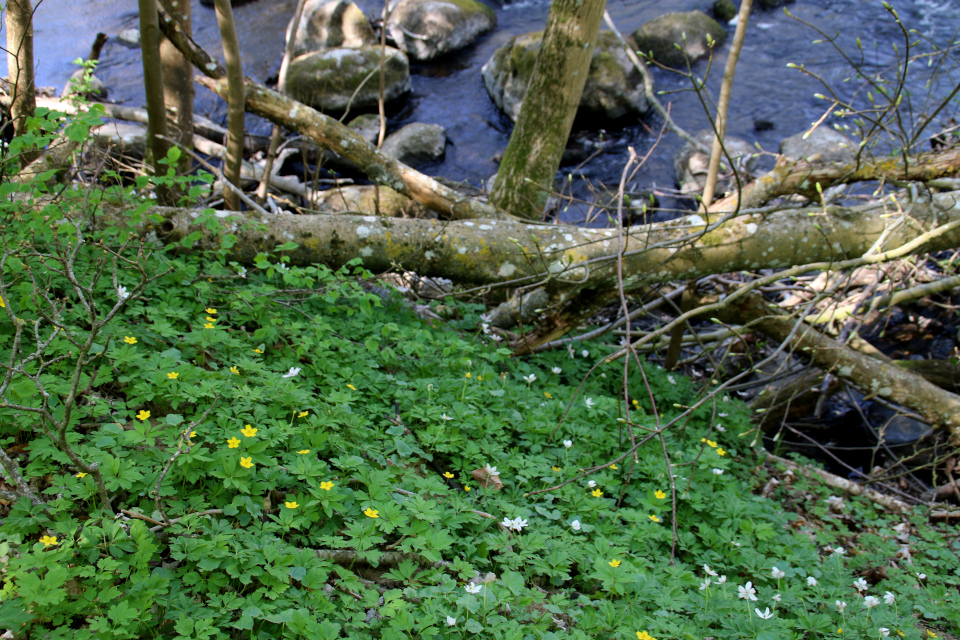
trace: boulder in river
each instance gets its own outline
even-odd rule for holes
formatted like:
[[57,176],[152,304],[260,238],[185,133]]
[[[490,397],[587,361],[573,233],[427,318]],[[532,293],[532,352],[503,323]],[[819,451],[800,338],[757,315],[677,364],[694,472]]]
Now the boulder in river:
[[[362,11],[355,3],[348,0],[307,0],[304,5],[303,13],[296,32],[293,55],[296,57],[307,53],[338,48],[355,48],[376,45],[378,41],[369,21]],[[287,26],[288,37],[293,24]]]
[[816,128],[807,136],[806,132],[799,133],[782,141],[780,145],[780,154],[794,160],[805,159],[818,159],[823,162],[848,164],[855,159],[857,145],[839,132],[824,125]]
[[656,62],[671,67],[685,67],[687,59],[693,63],[708,56],[710,52],[710,39],[718,46],[723,43],[727,35],[726,30],[721,25],[701,11],[667,13],[644,24],[632,34],[640,52],[651,55]]
[[378,140],[380,128],[380,117],[376,114],[369,113],[362,114],[351,120],[347,126],[371,144],[376,145]]
[[[674,160],[676,176],[681,192],[686,194],[701,193],[705,185],[709,167],[709,155],[697,150],[691,143],[685,143],[678,153]],[[758,159],[757,151],[747,141],[727,135],[723,144],[727,153],[733,160],[742,184],[749,182],[757,167]],[[736,178],[731,171],[723,169],[730,163],[724,155],[721,161],[721,168],[715,192],[715,199],[719,199],[721,195],[737,186]],[[712,148],[714,134],[713,130],[705,130],[696,134],[695,138],[704,145],[708,150]]]
[[[632,64],[614,33],[603,31],[599,35],[577,115],[579,129],[589,120],[592,128],[600,127],[609,122],[627,119],[638,119],[650,109],[645,96],[642,76]],[[513,121],[517,120],[541,43],[543,32],[535,32],[515,37],[495,52],[482,69],[482,75],[488,92],[495,104]]]
[[[379,46],[356,48],[340,48],[306,54],[291,60],[287,80],[287,91],[292,98],[324,112],[344,112],[347,108],[360,109],[377,105],[379,94],[379,67],[381,60],[381,51]],[[405,55],[395,48],[387,47],[385,58],[385,85],[384,97],[388,103],[410,90],[409,64]]]
[[436,214],[428,210],[418,203],[388,187],[366,185],[364,186],[347,186],[330,189],[319,194],[316,206],[318,211],[332,213],[343,213],[352,212],[389,217],[436,218]]
[[394,158],[407,165],[416,166],[440,159],[444,154],[446,142],[444,127],[434,124],[412,123],[405,126],[386,137],[382,149],[383,153]]
[[414,61],[428,61],[449,52],[466,47],[482,34],[497,27],[497,18],[494,10],[477,0],[402,0],[392,8],[386,25],[390,39]]

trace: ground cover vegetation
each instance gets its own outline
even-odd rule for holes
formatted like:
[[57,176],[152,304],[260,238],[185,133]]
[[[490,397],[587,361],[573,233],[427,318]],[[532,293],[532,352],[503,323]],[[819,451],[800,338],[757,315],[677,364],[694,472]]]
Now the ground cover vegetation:
[[[371,276],[360,267],[288,266],[292,242],[244,267],[226,259],[234,236],[221,228],[219,245],[196,251],[200,233],[168,246],[130,231],[151,212],[151,186],[144,176],[131,185],[106,171],[95,183],[57,183],[52,170],[29,181],[3,181],[0,335],[0,626],[17,638],[464,638],[791,638],[944,637],[960,623],[957,602],[959,540],[954,530],[929,524],[924,513],[891,514],[859,499],[829,496],[822,486],[765,465],[747,407],[646,362],[625,380],[620,365],[593,366],[618,346],[594,341],[520,360],[479,327],[482,307],[446,300],[443,324],[424,321],[398,299],[363,285]],[[81,140],[98,114],[64,123],[61,114],[39,111],[4,159],[6,175],[13,174],[17,154],[46,146],[57,129]],[[188,194],[199,188],[172,177],[179,153],[169,151],[164,186]],[[213,210],[197,210],[198,223],[214,230],[222,223]],[[757,495],[773,474],[781,479],[778,489]]]

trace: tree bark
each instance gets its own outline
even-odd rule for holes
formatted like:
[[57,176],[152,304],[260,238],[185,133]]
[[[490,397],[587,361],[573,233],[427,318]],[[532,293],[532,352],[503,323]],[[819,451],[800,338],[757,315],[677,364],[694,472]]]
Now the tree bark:
[[575,118],[590,67],[605,6],[605,0],[553,0],[550,7],[546,28],[518,120],[503,158],[490,199],[492,204],[524,219],[541,220],[550,190],[554,189],[555,176]]
[[[30,0],[8,0],[6,17],[7,39],[6,37],[8,74],[12,95],[10,110],[14,129],[14,135],[19,136],[25,132],[27,118],[34,116],[36,105],[33,48],[33,30],[32,23],[33,9]],[[20,166],[24,167],[41,155],[39,150],[31,150],[22,153],[19,159]]]
[[[226,146],[227,154],[224,170],[224,178],[234,185],[240,187],[240,174],[243,157],[243,143],[245,127],[244,82],[238,37],[232,11],[231,0],[215,0],[215,9],[222,40],[227,71],[228,133]],[[230,190],[224,189],[224,197],[226,208],[233,210],[240,210],[239,197]]]
[[160,173],[158,162],[166,157],[169,143],[163,138],[167,136],[166,115],[164,103],[162,69],[160,55],[160,34],[156,0],[138,0],[141,37],[141,46],[147,109],[149,118],[147,137],[147,164],[152,165],[154,175]]
[[[187,148],[192,148],[194,125],[194,100],[195,94],[192,65],[178,49],[166,38],[162,38],[160,46],[160,54],[162,70],[164,102],[171,118],[172,127],[171,138]],[[186,0],[159,0],[164,12],[175,20],[187,34],[191,33],[191,3]],[[192,161],[188,154],[182,154],[179,168],[186,173],[192,168]]]

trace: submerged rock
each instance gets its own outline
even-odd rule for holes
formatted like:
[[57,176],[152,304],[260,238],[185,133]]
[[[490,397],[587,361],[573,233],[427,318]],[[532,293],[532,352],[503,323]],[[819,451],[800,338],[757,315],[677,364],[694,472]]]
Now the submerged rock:
[[141,160],[145,157],[147,142],[147,126],[144,124],[124,122],[109,122],[96,127],[91,130],[92,138],[96,149],[108,152],[113,157],[126,157]]
[[[299,56],[307,53],[338,48],[356,48],[377,45],[377,38],[367,18],[356,4],[348,0],[306,0],[294,42],[294,56]],[[287,28],[288,37],[293,26],[291,21]]]
[[[691,143],[685,143],[675,158],[676,179],[683,194],[701,193],[705,185],[709,167],[709,155],[698,150]],[[724,144],[727,153],[733,160],[742,185],[750,181],[758,163],[758,157],[756,151],[747,141],[727,135]],[[736,187],[736,176],[728,169],[723,168],[729,164],[725,156],[721,161],[721,167],[714,198],[718,200],[721,194]],[[704,145],[708,150],[712,148],[714,134],[712,130],[705,130],[696,134],[695,138]]]
[[782,141],[779,150],[780,154],[794,160],[805,159],[818,159],[823,162],[850,163],[855,159],[857,145],[841,133],[826,126],[819,126],[805,138],[806,132],[799,133]]
[[[608,122],[626,119],[639,119],[649,108],[644,92],[642,75],[632,64],[622,46],[613,33],[600,32],[578,111],[578,127],[588,118],[596,128]],[[541,43],[543,32],[536,32],[515,37],[495,52],[482,69],[485,86],[494,103],[513,121],[517,120]]]
[[380,119],[379,115],[369,113],[360,115],[350,121],[348,127],[363,138],[372,145],[376,145],[379,136],[380,126]]
[[644,24],[632,34],[640,52],[651,55],[656,62],[673,67],[685,67],[687,58],[692,63],[707,57],[710,52],[710,39],[718,46],[724,42],[727,35],[726,31],[721,25],[701,11],[670,13],[660,16]]
[[[290,96],[321,111],[343,112],[348,107],[358,109],[377,105],[379,96],[379,82],[377,76],[381,58],[381,51],[378,47],[340,48],[306,54],[295,58],[290,64],[287,81],[287,90]],[[394,100],[410,89],[409,64],[405,55],[400,51],[391,47],[386,47],[385,66],[385,86],[384,97],[387,102]]]
[[427,61],[449,52],[466,47],[482,34],[497,27],[496,13],[489,7],[476,0],[402,0],[391,9],[387,23],[388,37],[414,61]]
[[414,166],[437,160],[443,157],[446,143],[445,129],[441,126],[434,124],[412,123],[387,136],[382,147],[382,153],[395,158],[405,164]]
[[415,201],[385,186],[369,186],[348,186],[331,189],[319,194],[316,206],[317,210],[330,213],[338,213],[355,212],[367,215],[378,215],[390,217],[436,218],[436,214],[431,212]]

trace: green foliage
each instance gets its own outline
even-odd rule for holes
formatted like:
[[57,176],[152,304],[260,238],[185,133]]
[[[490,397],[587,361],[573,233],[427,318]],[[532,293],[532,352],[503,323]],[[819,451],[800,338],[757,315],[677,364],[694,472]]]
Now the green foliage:
[[[576,392],[589,367],[613,347],[596,343],[519,362],[483,334],[426,325],[396,300],[384,300],[362,288],[363,270],[289,266],[284,255],[260,255],[248,270],[227,260],[230,242],[194,254],[140,240],[135,227],[150,214],[142,188],[65,189],[52,199],[38,182],[26,198],[2,202],[5,247],[0,274],[1,447],[9,459],[2,488],[15,496],[0,514],[0,625],[23,637],[130,638],[451,638],[480,633],[493,638],[776,638],[880,636],[881,626],[918,639],[915,617],[925,625],[957,625],[957,540],[917,519],[905,526],[857,501],[851,517],[833,517],[820,496],[812,506],[816,526],[753,494],[757,460],[739,435],[751,429],[745,409],[725,397],[666,431],[657,431],[698,392],[688,380],[647,365],[628,382],[635,456],[619,412],[621,367],[603,367]],[[94,227],[101,206],[128,202],[125,222]],[[879,567],[866,594],[882,598],[872,609],[853,583],[858,576]],[[463,327],[476,326],[478,308],[462,307]],[[815,496],[822,488],[796,481],[803,496]],[[912,564],[896,557],[905,543],[913,550]],[[751,582],[757,602],[737,597]],[[200,222],[215,229],[217,217],[205,211]],[[772,612],[771,619],[758,618],[757,605]],[[488,479],[495,466],[503,489]]]

